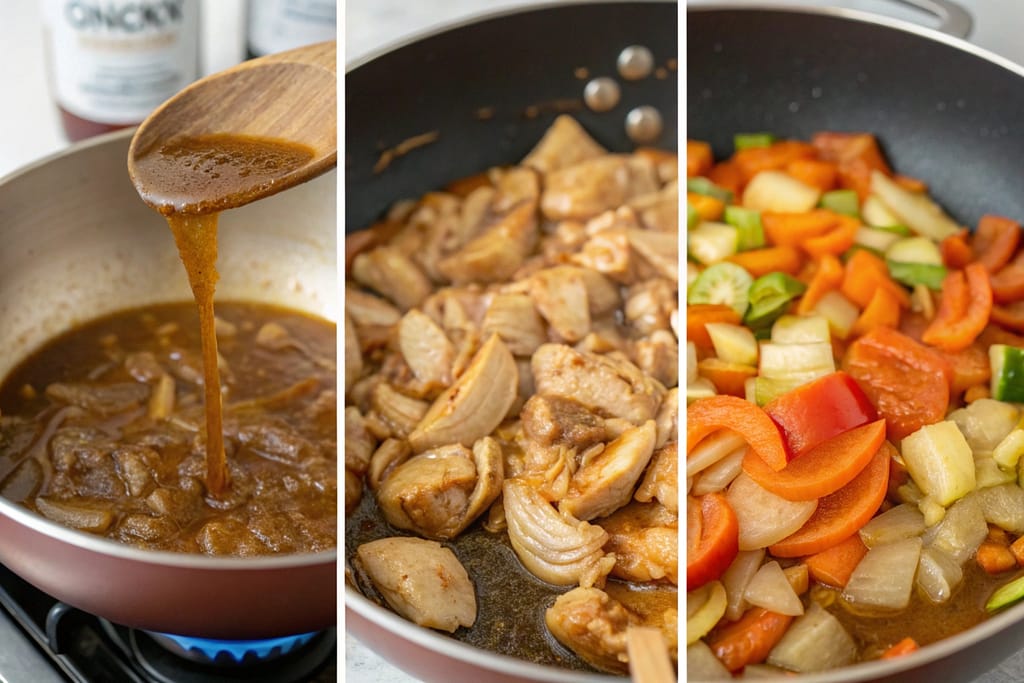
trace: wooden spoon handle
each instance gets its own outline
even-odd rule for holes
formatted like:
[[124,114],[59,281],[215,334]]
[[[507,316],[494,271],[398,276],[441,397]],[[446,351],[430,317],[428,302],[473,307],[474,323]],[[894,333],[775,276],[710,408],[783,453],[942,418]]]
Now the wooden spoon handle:
[[632,683],[674,683],[678,680],[670,660],[664,637],[658,628],[631,626],[627,630],[627,649]]

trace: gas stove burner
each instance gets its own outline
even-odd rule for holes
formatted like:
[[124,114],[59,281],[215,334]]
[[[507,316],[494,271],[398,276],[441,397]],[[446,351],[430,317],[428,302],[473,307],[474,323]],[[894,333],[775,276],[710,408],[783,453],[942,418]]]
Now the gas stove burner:
[[295,650],[310,642],[317,634],[316,632],[284,637],[256,640],[221,640],[190,637],[146,631],[145,633],[156,642],[178,656],[200,663],[226,665],[236,664],[245,665],[274,660]]

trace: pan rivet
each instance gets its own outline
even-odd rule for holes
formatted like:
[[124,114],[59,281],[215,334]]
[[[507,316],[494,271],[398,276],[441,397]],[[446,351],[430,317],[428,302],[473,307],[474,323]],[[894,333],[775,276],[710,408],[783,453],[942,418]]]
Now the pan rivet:
[[654,107],[645,105],[633,109],[627,114],[625,124],[627,134],[635,143],[645,143],[652,142],[661,135],[663,124],[660,112]]
[[634,44],[623,49],[618,58],[617,64],[620,75],[627,80],[637,80],[645,78],[651,74],[654,64],[654,58],[652,52],[646,47]]
[[604,112],[614,108],[620,101],[620,88],[616,80],[606,77],[599,77],[589,81],[584,88],[584,100],[589,108],[597,112]]

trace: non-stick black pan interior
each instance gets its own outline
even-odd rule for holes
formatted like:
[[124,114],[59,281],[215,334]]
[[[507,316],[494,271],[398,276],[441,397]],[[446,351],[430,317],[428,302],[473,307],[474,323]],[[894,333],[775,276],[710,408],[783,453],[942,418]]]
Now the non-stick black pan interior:
[[[458,178],[519,161],[539,139],[560,109],[577,117],[587,130],[607,148],[625,152],[634,148],[623,129],[626,111],[643,104],[657,106],[665,122],[663,135],[653,145],[671,150],[677,148],[678,72],[667,67],[678,57],[677,4],[673,2],[614,2],[550,7],[500,16],[443,32],[394,50],[356,68],[346,74],[346,231],[367,227],[398,198],[414,198]],[[632,82],[620,79],[623,100],[610,112],[594,113],[581,104],[585,81],[577,70],[585,68],[590,77],[617,76],[616,59],[620,51],[631,44],[651,48],[662,75]],[[394,160],[383,170],[373,171],[383,152],[415,136],[437,131],[437,140]]]
[[741,10],[691,10],[687,16],[687,137],[711,141],[717,157],[731,155],[734,132],[770,131],[779,135],[805,139],[821,129],[877,132],[896,171],[924,179],[940,202],[960,221],[972,226],[983,213],[997,213],[1024,220],[1024,163],[1024,129],[1020,123],[1024,107],[1024,73],[1003,66],[971,51],[966,42],[938,40],[888,26],[819,13],[749,9]]

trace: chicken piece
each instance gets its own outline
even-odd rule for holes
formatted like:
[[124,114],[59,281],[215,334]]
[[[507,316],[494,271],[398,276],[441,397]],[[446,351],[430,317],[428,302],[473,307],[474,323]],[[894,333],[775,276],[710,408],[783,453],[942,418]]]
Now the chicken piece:
[[534,274],[531,280],[530,293],[537,309],[560,339],[568,343],[575,343],[584,337],[590,330],[591,322],[586,288],[581,275],[582,269],[561,267],[543,270]]
[[675,336],[667,330],[656,330],[648,338],[637,341],[634,348],[635,363],[643,371],[667,387],[677,386],[678,382],[678,361],[679,351]]
[[570,261],[575,264],[600,273],[622,284],[631,284],[635,279],[632,255],[626,230],[614,228],[601,231],[589,238],[582,246],[580,251],[570,256]]
[[656,271],[659,276],[678,282],[678,268],[679,264],[678,243],[678,234],[674,232],[661,232],[650,230],[639,229],[626,231],[631,249]]
[[367,484],[371,490],[376,491],[384,480],[388,478],[394,469],[409,459],[412,454],[411,449],[406,441],[392,438],[387,438],[373,453],[367,472]]
[[529,484],[521,480],[506,480],[503,487],[503,503],[510,542],[517,556],[529,572],[543,580],[556,585],[574,585],[589,586],[603,583],[606,575],[614,565],[614,557],[605,553],[602,549],[609,536],[599,527],[576,519],[564,512],[560,513]]
[[494,334],[498,335],[506,345],[511,353],[518,356],[530,356],[539,346],[547,341],[545,325],[530,297],[523,294],[497,294],[492,299],[484,315],[482,326],[483,333],[487,336]]
[[356,552],[358,560],[375,587],[397,613],[419,625],[454,633],[460,626],[469,627],[475,623],[477,609],[474,588],[465,569],[451,550],[433,541],[408,537],[391,537],[373,541],[359,546]]
[[493,431],[505,418],[516,397],[518,388],[518,375],[514,358],[498,336],[492,335],[474,357],[469,366],[459,379],[436,399],[408,438],[410,444],[417,453],[440,445],[458,443],[467,446]]
[[344,313],[344,331],[345,335],[344,342],[344,381],[345,391],[348,392],[359,378],[362,373],[363,365],[362,353],[359,338],[354,324],[349,315]]
[[376,439],[367,428],[366,421],[359,409],[353,406],[347,406],[344,413],[345,427],[345,466],[360,476],[366,471],[377,443]]
[[554,220],[571,219],[586,220],[607,210],[617,208],[633,197],[652,192],[658,188],[657,172],[652,162],[641,157],[621,155],[604,155],[549,173],[545,180],[545,188],[541,198],[541,210],[545,217]]
[[545,613],[545,622],[552,635],[561,643],[597,669],[613,673],[625,674],[629,673],[627,647],[627,628],[632,625],[639,625],[640,620],[620,603],[598,588],[578,587],[558,597],[555,602]]
[[92,384],[85,382],[68,382],[66,383],[53,383],[46,387],[46,395],[52,400],[74,405],[102,416],[109,416],[125,412],[138,407],[148,400],[151,391],[147,385],[134,382],[126,382],[107,384]]
[[346,516],[350,515],[358,506],[362,499],[362,477],[346,467],[345,470],[345,492],[344,507]]
[[653,420],[649,420],[641,426],[630,429],[610,443],[594,457],[582,462],[572,478],[567,496],[559,502],[559,510],[576,518],[589,521],[597,517],[606,516],[628,503],[633,494],[633,489],[651,458],[656,438],[656,428]]
[[545,174],[605,154],[606,150],[593,140],[577,121],[572,117],[564,114],[557,117],[537,144],[523,160],[523,165],[529,166]]
[[496,222],[453,254],[441,260],[438,264],[439,272],[456,285],[474,282],[498,282],[508,280],[516,271],[533,248],[537,238],[537,227],[536,204],[531,201],[525,201],[512,208]]
[[658,434],[655,448],[661,448],[670,442],[678,441],[678,387],[673,387],[666,394],[655,418]]
[[545,447],[556,443],[570,446],[582,451],[592,445],[607,440],[607,434],[604,424],[604,420],[573,399],[536,393],[527,400],[520,415],[524,432],[527,438]]
[[631,362],[616,354],[599,355],[587,352],[580,352],[561,344],[545,344],[536,351],[531,362],[536,389],[538,393],[576,400],[599,415],[623,418],[639,426],[654,416],[666,390],[660,383],[647,376]]
[[403,311],[408,310],[417,305],[432,292],[432,287],[429,280],[416,263],[396,248],[382,246],[356,256],[351,269],[352,276],[357,282],[389,299]]
[[671,441],[655,451],[642,480],[634,495],[634,499],[641,502],[649,502],[656,500],[673,514],[678,514],[678,445],[677,441]]
[[541,194],[540,179],[536,171],[526,166],[518,166],[505,169],[496,169],[493,175],[496,192],[490,207],[493,212],[499,214],[505,214],[515,207],[525,202],[530,204],[535,210]]
[[124,366],[131,376],[138,381],[148,383],[157,380],[165,374],[166,372],[153,353],[148,351],[136,352],[127,354],[124,360]]
[[630,328],[640,335],[646,336],[657,330],[669,330],[671,326],[671,316],[678,308],[677,284],[664,278],[655,278],[638,282],[630,286],[627,292],[624,307],[625,319]]
[[615,553],[616,563],[610,574],[627,581],[644,582],[665,579],[678,586],[678,516],[658,503],[631,502],[610,515],[601,519],[600,524],[610,537],[604,548],[606,552]]
[[486,437],[475,443],[472,452],[460,444],[442,447],[417,455],[397,466],[379,485],[376,492],[378,503],[385,518],[392,526],[413,531],[429,538],[442,539],[454,538],[473,522],[499,495],[503,478],[503,467],[501,450],[494,438]]

